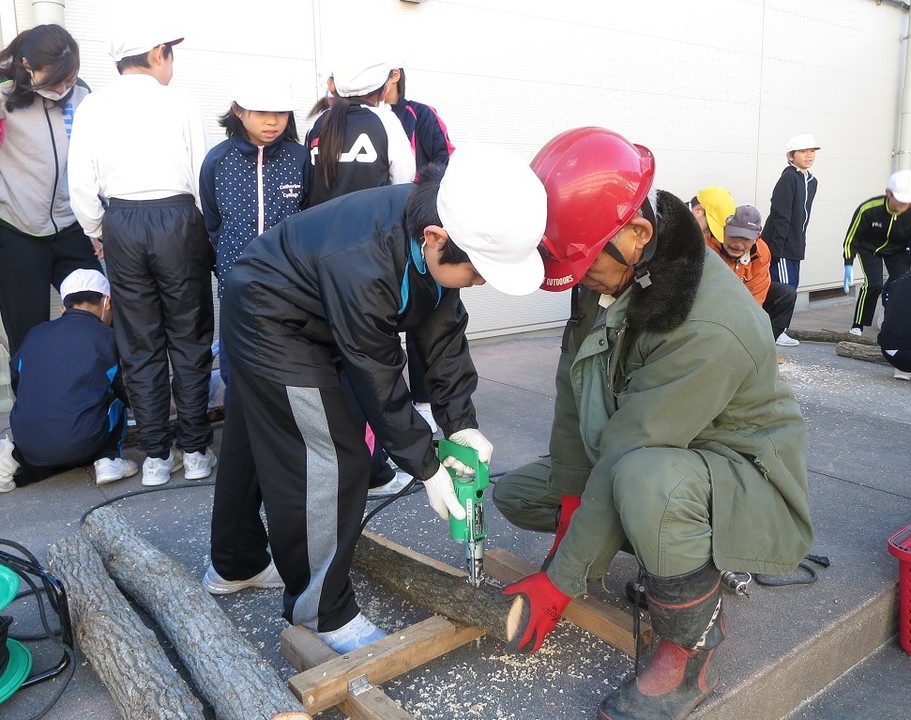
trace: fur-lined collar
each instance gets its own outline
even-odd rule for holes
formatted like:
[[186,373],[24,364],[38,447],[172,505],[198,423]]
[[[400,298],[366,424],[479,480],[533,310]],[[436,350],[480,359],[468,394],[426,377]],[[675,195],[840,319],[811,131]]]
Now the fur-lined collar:
[[661,333],[669,332],[683,323],[692,308],[703,271],[706,250],[702,233],[696,220],[684,202],[666,191],[659,191],[657,204],[659,217],[656,236],[650,242],[657,242],[655,254],[647,265],[651,283],[646,289],[634,283],[626,317],[630,329]]

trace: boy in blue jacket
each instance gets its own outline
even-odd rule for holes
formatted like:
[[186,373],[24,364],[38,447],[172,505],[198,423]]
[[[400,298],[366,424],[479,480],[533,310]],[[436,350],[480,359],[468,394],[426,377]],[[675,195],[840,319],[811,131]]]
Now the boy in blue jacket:
[[13,359],[12,386],[17,398],[9,418],[15,444],[6,436],[0,439],[0,492],[8,492],[17,486],[33,483],[75,467],[94,464],[96,483],[101,485],[134,475],[139,471],[136,463],[122,456],[126,401],[111,323],[110,285],[98,270],[78,269],[61,282],[60,293],[63,300],[63,315],[56,320],[43,323],[30,331]]

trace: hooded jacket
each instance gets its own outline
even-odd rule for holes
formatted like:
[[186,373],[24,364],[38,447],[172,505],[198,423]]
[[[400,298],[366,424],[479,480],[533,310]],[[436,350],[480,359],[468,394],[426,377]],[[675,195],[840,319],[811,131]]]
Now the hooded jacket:
[[809,172],[805,175],[794,166],[789,164],[783,171],[773,190],[769,215],[764,228],[764,238],[770,249],[773,259],[784,258],[799,261],[804,259],[806,246],[806,232],[818,183],[816,177]]
[[706,236],[706,245],[717,254],[735,273],[743,282],[745,286],[760,306],[765,303],[771,283],[770,267],[771,257],[768,247],[762,238],[758,238],[749,251],[749,262],[744,262],[739,258],[733,258],[724,252],[723,245],[712,236]]
[[77,222],[70,205],[67,174],[67,157],[73,118],[76,108],[89,93],[89,87],[78,78],[69,97],[63,102],[55,103],[36,95],[31,104],[8,111],[6,106],[7,98],[12,89],[13,80],[0,81],[0,124],[5,125],[0,144],[0,221],[25,234],[37,237],[51,236]]
[[411,331],[428,365],[427,380],[437,420],[447,436],[460,429],[478,427],[471,397],[478,382],[465,337],[468,316],[457,290],[439,287],[426,268],[417,239],[408,237],[405,227],[405,206],[413,186],[403,184],[352,192],[290,217],[251,242],[229,275],[222,305],[222,331],[232,362],[267,380],[294,387],[338,387],[338,377],[332,358],[341,357],[365,417],[388,453],[402,469],[420,478],[428,478],[439,468],[426,423],[412,409],[410,394],[402,376],[405,360],[399,332]]
[[709,469],[712,485],[712,552],[716,567],[772,574],[790,573],[808,549],[812,539],[805,460],[805,426],[796,398],[778,378],[776,352],[768,327],[768,318],[736,276],[706,247],[695,219],[680,199],[660,191],[655,255],[649,263],[650,287],[630,286],[604,312],[597,294],[583,288],[574,289],[574,317],[568,325],[557,376],[557,395],[551,443],[553,491],[585,497],[548,572],[560,590],[573,596],[583,592],[589,569],[603,553],[603,520],[598,511],[599,501],[609,502],[612,468],[628,453],[643,447],[687,448],[701,454]]
[[265,146],[258,146],[239,136],[234,136],[217,145],[205,156],[200,173],[200,197],[207,232],[216,249],[216,272],[219,282],[219,296],[223,295],[223,285],[227,274],[250,241],[285,218],[301,209],[304,164],[308,161],[306,148],[297,142],[281,138]]

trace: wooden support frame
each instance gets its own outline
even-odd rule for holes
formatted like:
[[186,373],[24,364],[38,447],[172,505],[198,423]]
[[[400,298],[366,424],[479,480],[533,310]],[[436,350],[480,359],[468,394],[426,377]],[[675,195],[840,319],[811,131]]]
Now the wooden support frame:
[[[435,615],[368,646],[344,655],[337,654],[308,629],[298,626],[289,627],[281,635],[281,654],[294,668],[303,671],[289,679],[289,687],[310,714],[315,714],[335,705],[353,720],[414,720],[412,716],[375,686],[409,671],[483,636],[485,630]],[[564,614],[565,618],[628,654],[635,654],[635,643],[632,632],[633,621],[629,614],[590,597],[574,599]],[[485,554],[485,572],[501,583],[509,583],[538,569],[504,550],[492,549]],[[366,531],[363,536],[369,541],[429,567],[444,575],[466,578],[466,572]],[[640,649],[647,648],[651,640],[652,628],[643,621],[640,628]]]

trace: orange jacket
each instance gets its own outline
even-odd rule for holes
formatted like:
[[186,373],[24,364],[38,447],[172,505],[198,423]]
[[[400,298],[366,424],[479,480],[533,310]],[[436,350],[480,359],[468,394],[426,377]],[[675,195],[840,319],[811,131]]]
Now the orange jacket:
[[770,250],[764,240],[760,237],[750,251],[750,263],[744,263],[727,255],[724,251],[721,244],[712,236],[707,236],[706,243],[741,279],[761,307],[764,303],[771,284],[770,268],[771,258]]

